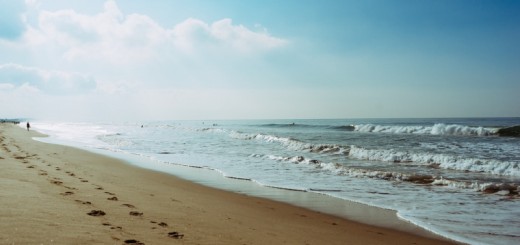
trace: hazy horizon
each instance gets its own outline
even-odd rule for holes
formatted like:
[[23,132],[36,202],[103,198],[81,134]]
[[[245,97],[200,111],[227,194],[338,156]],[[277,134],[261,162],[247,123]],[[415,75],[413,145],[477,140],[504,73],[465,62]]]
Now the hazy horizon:
[[520,1],[379,1],[332,1],[327,3],[311,1],[243,1],[233,0],[211,1],[206,0],[148,1],[78,1],[0,0],[0,118],[32,118],[42,120],[93,121],[192,120],[277,119],[430,118],[504,117],[520,117],[520,27]]
[[[261,121],[266,123],[283,124],[289,124],[294,123],[299,124],[303,121],[336,121],[340,120],[351,121],[389,121],[409,120],[402,123],[407,124],[417,120],[452,120],[491,119],[499,119],[497,120],[506,119],[519,119],[520,117],[414,117],[389,117],[385,118],[371,117],[357,118],[255,118],[215,119],[134,119],[125,120],[123,119],[97,119],[95,118],[79,120],[55,119],[27,118],[0,118],[0,120],[16,120],[23,124],[22,127],[25,127],[25,122],[30,122],[31,124],[38,123],[98,123],[127,123],[141,125],[146,125],[147,123],[168,122],[201,122],[209,126],[221,122],[241,122],[239,121],[250,122]],[[515,125],[494,125],[498,127],[506,127],[513,126]],[[440,122],[438,123],[445,124],[444,122]]]

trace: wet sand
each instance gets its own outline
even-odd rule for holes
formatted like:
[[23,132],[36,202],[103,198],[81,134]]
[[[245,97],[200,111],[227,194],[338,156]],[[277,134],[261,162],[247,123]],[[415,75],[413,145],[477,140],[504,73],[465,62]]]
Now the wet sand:
[[120,160],[74,148],[35,141],[30,137],[43,136],[33,131],[29,132],[13,124],[0,124],[0,218],[0,244],[454,244],[448,241],[397,230],[363,224],[335,216],[313,211],[283,203],[215,189],[183,180],[171,175],[135,167]]

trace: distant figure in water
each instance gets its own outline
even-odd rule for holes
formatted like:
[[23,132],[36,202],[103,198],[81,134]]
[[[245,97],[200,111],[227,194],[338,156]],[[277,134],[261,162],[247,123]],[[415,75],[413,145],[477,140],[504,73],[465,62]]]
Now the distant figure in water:
[[27,121],[26,128],[27,126],[27,131],[29,131],[30,127],[30,123],[28,122]]

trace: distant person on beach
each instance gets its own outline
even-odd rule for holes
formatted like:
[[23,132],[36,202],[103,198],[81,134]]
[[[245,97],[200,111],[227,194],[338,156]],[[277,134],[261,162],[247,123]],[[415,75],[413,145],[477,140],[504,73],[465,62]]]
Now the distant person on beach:
[[27,131],[29,131],[30,127],[30,123],[28,122],[27,121],[26,128],[27,126]]

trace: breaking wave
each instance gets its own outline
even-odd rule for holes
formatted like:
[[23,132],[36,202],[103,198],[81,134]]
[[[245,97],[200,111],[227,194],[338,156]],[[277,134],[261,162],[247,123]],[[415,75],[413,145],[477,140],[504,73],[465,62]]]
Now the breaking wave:
[[348,147],[344,147],[339,145],[329,144],[311,144],[303,142],[299,140],[287,137],[281,137],[272,135],[262,134],[248,134],[234,131],[229,134],[232,138],[244,140],[260,140],[269,143],[278,143],[292,150],[307,151],[317,153],[336,153],[341,154],[348,153]]
[[280,128],[326,128],[341,131],[351,131],[375,133],[411,134],[449,135],[474,136],[497,136],[501,127],[465,126],[467,125],[449,124],[439,123],[432,125],[388,125],[366,124],[353,124],[337,126],[338,125],[313,125],[289,123],[287,124],[266,124],[260,125],[261,127]]
[[504,161],[492,159],[483,159],[450,155],[445,154],[422,152],[407,152],[390,149],[368,149],[354,145],[346,146],[330,144],[311,144],[300,141],[296,139],[263,134],[248,134],[237,132],[232,132],[230,136],[237,139],[248,140],[259,140],[270,143],[278,143],[292,150],[316,153],[325,154],[341,154],[347,157],[359,160],[377,161],[393,163],[410,163],[438,168],[461,171],[482,172],[491,174],[513,176],[520,176],[520,163],[512,161]]
[[[238,131],[231,131],[215,128],[206,128],[202,130],[218,133],[224,133],[233,138],[241,140],[257,140],[268,143],[274,143],[279,144],[291,150],[321,154],[328,154],[341,155],[351,159],[415,165],[422,165],[427,167],[444,169],[448,170],[465,171],[498,175],[520,177],[520,162],[492,159],[487,159],[457,155],[425,152],[420,152],[400,151],[392,149],[369,149],[353,145],[319,144],[310,144],[291,137],[284,137],[259,133],[257,134],[245,133]],[[432,127],[412,126],[380,126],[367,124],[354,126],[357,131],[372,132],[405,133],[423,134],[456,135],[473,135],[478,136],[493,135],[497,130],[492,128],[474,127],[455,125],[436,124]]]
[[[500,127],[487,127],[477,126],[479,127],[453,124],[438,123],[430,126],[418,125],[388,125],[364,124],[335,126],[298,124],[267,124],[261,125],[261,127],[282,128],[323,128],[341,131],[351,131],[369,133],[405,134],[443,135],[456,136],[499,136]],[[209,128],[204,128],[196,129],[196,131],[222,132],[226,132],[226,129],[214,128],[207,127]]]
[[504,161],[489,159],[467,158],[445,154],[427,153],[419,153],[403,152],[392,150],[369,149],[353,146],[350,149],[349,156],[358,159],[363,160],[378,161],[398,163],[417,163],[439,168],[464,171],[479,172],[483,172],[492,174],[514,176],[520,176],[520,163],[511,161]]
[[462,125],[452,124],[451,125],[439,123],[432,126],[409,126],[387,125],[362,124],[354,126],[354,131],[363,132],[405,134],[420,134],[443,135],[451,135],[474,136],[488,136],[497,135],[499,128],[479,127],[474,127]]
[[436,186],[445,186],[462,189],[469,189],[486,193],[498,193],[504,195],[518,195],[520,191],[520,183],[509,183],[475,180],[463,180],[447,179],[442,176],[437,176],[426,174],[404,173],[393,171],[388,171],[367,169],[356,167],[351,167],[335,163],[326,163],[318,160],[306,158],[302,156],[298,156],[286,157],[269,155],[265,156],[257,154],[253,154],[249,157],[261,157],[270,159],[275,161],[296,164],[300,164],[310,166],[315,168],[332,172],[338,175],[346,175],[359,178],[370,178],[391,181],[399,181],[408,182],[416,184]]
[[346,125],[342,126],[334,126],[330,128],[338,130],[343,131],[352,131],[356,130],[356,126],[354,125]]

